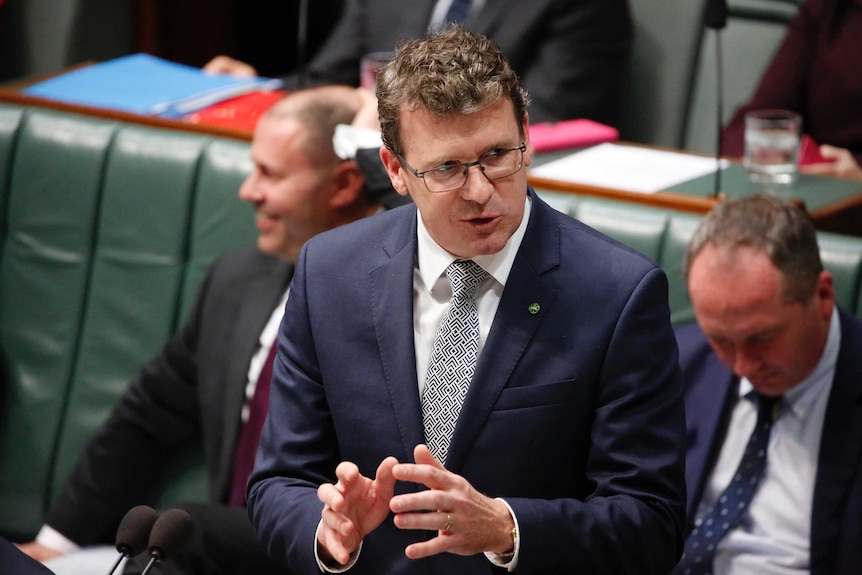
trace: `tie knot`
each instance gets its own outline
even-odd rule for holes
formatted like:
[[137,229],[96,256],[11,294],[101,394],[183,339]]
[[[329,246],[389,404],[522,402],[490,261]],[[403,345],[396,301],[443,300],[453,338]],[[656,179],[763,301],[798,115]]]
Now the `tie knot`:
[[453,292],[453,297],[465,297],[472,298],[478,285],[488,276],[487,272],[472,260],[456,260],[447,267],[446,273],[452,286]]
[[752,391],[746,394],[746,398],[752,401],[756,406],[758,410],[758,422],[767,421],[771,423],[775,418],[775,409],[781,399],[781,396],[768,396],[762,395],[754,391]]

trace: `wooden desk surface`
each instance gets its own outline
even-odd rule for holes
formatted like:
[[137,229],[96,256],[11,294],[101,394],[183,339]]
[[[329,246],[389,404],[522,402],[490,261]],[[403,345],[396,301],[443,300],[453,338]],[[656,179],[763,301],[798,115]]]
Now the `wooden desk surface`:
[[[714,173],[673,186],[666,190],[654,193],[644,193],[555,180],[528,174],[528,179],[534,188],[566,192],[632,202],[651,206],[705,214],[722,199],[742,196],[764,191],[784,197],[800,205],[808,212],[818,229],[851,235],[862,236],[862,181],[800,174],[793,185],[776,190],[761,189],[748,181],[743,166],[736,160],[721,172],[721,191],[718,197],[714,196],[715,177]],[[539,155],[539,163],[559,158],[576,150]]]

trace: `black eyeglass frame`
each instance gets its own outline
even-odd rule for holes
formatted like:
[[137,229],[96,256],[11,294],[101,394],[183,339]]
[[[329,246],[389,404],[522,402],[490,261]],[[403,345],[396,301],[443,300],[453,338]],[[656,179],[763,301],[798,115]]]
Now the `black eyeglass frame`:
[[[523,168],[523,155],[526,150],[526,142],[522,141],[521,145],[511,148],[497,151],[496,154],[501,155],[510,152],[517,151],[521,152],[517,168],[510,173],[492,178],[487,176],[485,168],[482,164],[490,154],[472,162],[453,164],[445,164],[421,171],[418,171],[409,164],[401,154],[396,154],[401,164],[405,167],[416,177],[422,180],[428,192],[433,194],[440,193],[445,193],[460,190],[465,186],[469,177],[468,172],[470,167],[478,165],[482,174],[490,181],[502,179],[511,176],[519,171]],[[425,179],[425,174],[436,171],[447,170],[452,170],[458,168],[463,168],[464,182],[456,187],[444,190],[432,190]]]

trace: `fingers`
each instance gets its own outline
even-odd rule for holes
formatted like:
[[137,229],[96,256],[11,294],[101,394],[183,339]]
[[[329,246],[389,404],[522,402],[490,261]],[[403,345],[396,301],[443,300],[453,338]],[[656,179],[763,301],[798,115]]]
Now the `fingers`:
[[224,55],[220,55],[215,57],[202,67],[202,71],[209,73],[215,73],[228,74],[239,77],[253,77],[257,75],[256,69],[248,64]]
[[393,474],[394,467],[398,465],[398,461],[393,457],[388,457],[382,461],[378,468],[375,476],[374,487],[376,493],[379,498],[388,501],[393,497],[396,480]]

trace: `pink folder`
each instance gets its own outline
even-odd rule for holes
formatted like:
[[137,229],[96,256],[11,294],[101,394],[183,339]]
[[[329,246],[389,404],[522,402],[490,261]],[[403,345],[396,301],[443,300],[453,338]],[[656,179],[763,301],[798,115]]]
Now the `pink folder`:
[[536,152],[540,152],[579,147],[619,140],[619,133],[616,128],[587,119],[575,119],[557,122],[547,122],[530,125],[530,138]]

